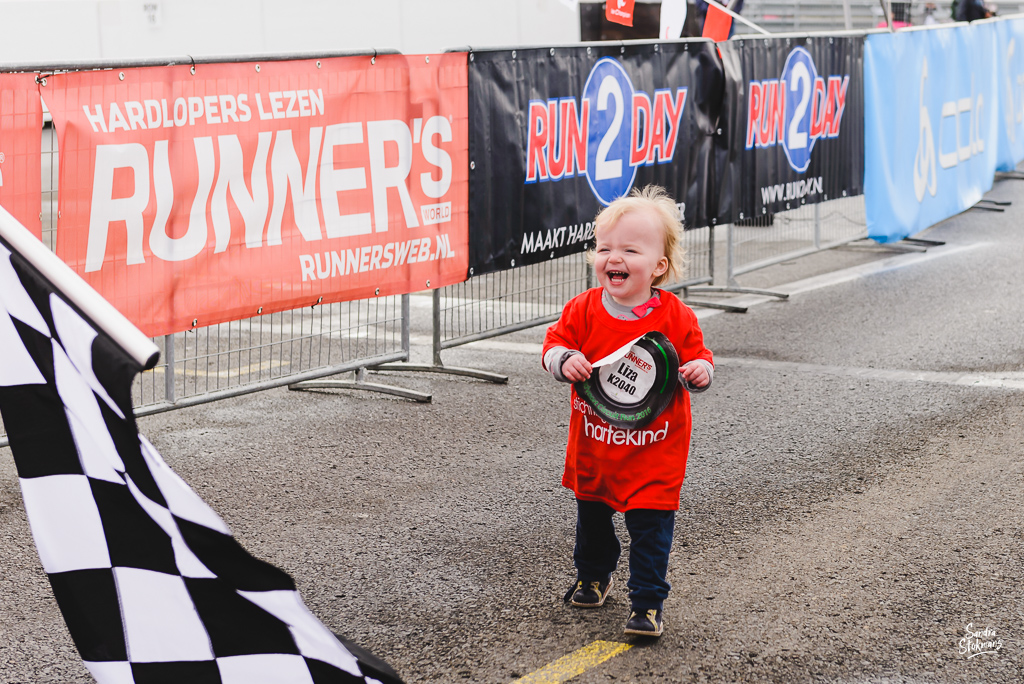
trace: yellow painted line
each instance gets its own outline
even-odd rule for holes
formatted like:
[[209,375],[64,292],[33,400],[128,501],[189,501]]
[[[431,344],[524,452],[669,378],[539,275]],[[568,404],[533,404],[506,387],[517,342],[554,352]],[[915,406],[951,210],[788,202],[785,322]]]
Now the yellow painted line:
[[596,641],[551,663],[517,680],[512,684],[560,684],[569,680],[621,653],[632,648],[630,644],[605,641]]

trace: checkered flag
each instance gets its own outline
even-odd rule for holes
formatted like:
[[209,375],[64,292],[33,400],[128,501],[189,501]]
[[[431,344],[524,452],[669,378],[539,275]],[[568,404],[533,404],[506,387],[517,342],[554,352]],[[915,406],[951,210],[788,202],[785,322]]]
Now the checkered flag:
[[40,558],[70,632],[88,670],[100,684],[187,682],[197,684],[365,684],[401,682],[392,669],[355,645],[346,646],[307,610],[289,574],[248,554],[232,536],[226,525],[166,463],[137,429],[131,405],[131,384],[137,372],[156,363],[157,348],[0,208],[0,408],[19,476],[24,502]]

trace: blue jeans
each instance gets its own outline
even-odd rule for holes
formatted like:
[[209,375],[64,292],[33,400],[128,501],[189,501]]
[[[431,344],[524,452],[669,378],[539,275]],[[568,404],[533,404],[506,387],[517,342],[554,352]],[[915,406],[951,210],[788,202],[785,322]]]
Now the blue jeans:
[[[628,582],[630,601],[634,610],[661,609],[671,587],[666,578],[675,520],[675,511],[635,509],[624,512],[625,523],[631,539],[629,558],[630,576]],[[621,546],[615,534],[612,518],[615,510],[603,503],[577,499],[578,515],[576,529],[576,540],[573,557],[579,579],[585,582],[606,580],[616,568],[621,552]]]

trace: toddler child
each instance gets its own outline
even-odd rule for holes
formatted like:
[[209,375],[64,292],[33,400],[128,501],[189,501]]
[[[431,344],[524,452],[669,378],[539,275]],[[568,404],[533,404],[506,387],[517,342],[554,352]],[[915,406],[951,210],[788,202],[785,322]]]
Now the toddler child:
[[646,429],[654,439],[630,440],[629,430],[615,429],[606,424],[573,389],[568,443],[562,484],[577,497],[576,539],[573,557],[578,579],[565,597],[576,607],[595,608],[604,605],[621,550],[611,518],[616,511],[623,512],[630,539],[628,588],[631,607],[624,633],[659,637],[663,630],[663,604],[668,595],[667,568],[691,433],[689,392],[706,390],[713,378],[712,354],[705,346],[695,313],[672,294],[654,287],[680,278],[682,266],[681,226],[678,207],[661,187],[651,186],[615,201],[599,213],[595,227],[596,247],[590,256],[599,285],[568,301],[558,321],[547,330],[543,350],[543,366],[560,382],[586,381],[593,371],[591,364],[650,331],[659,331],[669,338],[680,358],[680,386],[670,404]]

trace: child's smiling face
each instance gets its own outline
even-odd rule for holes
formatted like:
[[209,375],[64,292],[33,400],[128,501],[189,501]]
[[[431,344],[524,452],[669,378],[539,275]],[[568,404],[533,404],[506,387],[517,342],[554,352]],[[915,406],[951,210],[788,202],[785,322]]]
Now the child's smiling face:
[[597,233],[594,266],[597,279],[600,284],[618,304],[633,307],[646,302],[651,296],[651,287],[654,280],[667,271],[669,263],[664,251],[664,235],[655,215],[647,211],[632,211],[623,215],[614,224],[599,229]]

